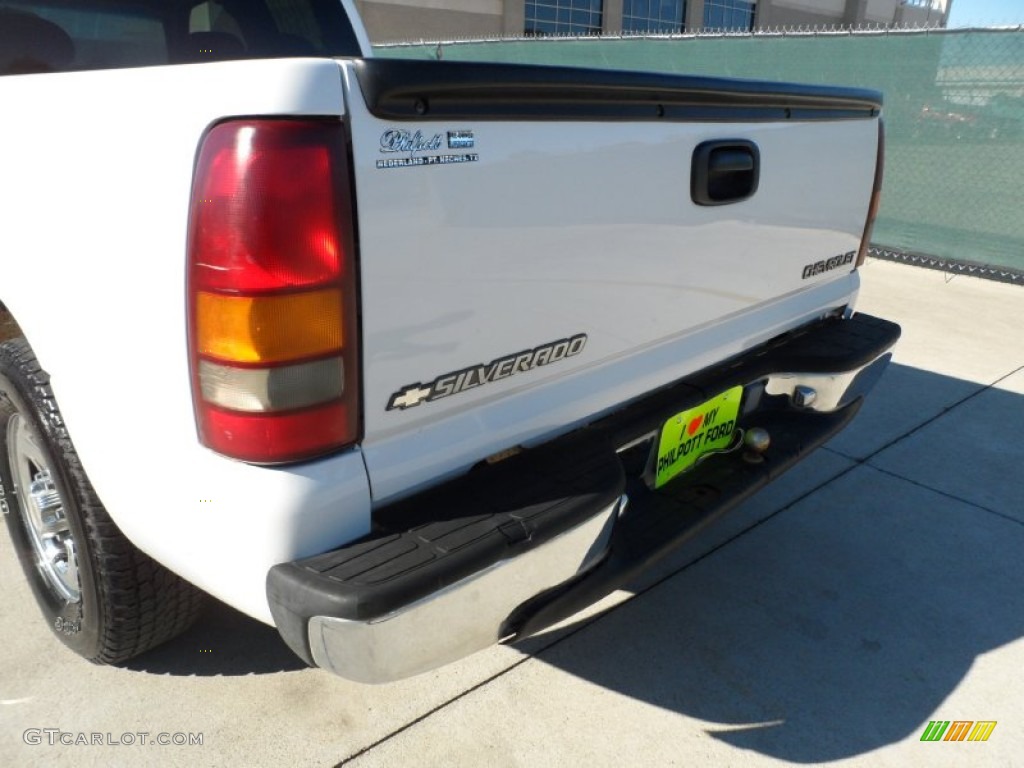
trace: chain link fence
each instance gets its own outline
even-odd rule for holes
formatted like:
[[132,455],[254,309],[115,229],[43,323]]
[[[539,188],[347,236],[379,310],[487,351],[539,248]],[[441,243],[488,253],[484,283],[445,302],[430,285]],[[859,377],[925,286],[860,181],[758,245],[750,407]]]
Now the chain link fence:
[[887,144],[885,192],[874,234],[877,256],[1024,284],[1024,28],[982,30],[794,31],[739,34],[627,38],[551,38],[389,45],[376,48],[379,56],[596,67],[868,87],[884,91]]

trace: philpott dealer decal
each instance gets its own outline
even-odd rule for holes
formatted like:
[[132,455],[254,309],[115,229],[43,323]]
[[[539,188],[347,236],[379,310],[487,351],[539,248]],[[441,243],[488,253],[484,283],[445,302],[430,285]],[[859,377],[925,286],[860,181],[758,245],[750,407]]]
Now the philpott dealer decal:
[[[432,154],[442,150],[446,137],[440,133],[425,135],[419,130],[412,132],[402,129],[389,129],[383,133],[380,139],[380,153],[391,156],[386,159],[377,159],[376,169],[388,169],[432,165],[474,162],[480,158],[477,153],[450,153]],[[473,132],[468,130],[447,131],[447,149],[473,148],[475,144]]]
[[535,348],[500,357],[486,364],[480,364],[440,375],[428,384],[417,383],[404,387],[390,397],[386,410],[405,409],[451,396],[483,385],[542,367],[579,354],[583,349],[587,340],[586,334],[579,334],[572,337],[544,344]]

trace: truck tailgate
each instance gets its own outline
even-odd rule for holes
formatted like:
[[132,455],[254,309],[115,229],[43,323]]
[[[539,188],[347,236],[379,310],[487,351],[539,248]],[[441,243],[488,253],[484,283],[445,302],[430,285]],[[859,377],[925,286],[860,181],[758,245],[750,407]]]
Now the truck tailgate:
[[863,233],[875,169],[880,97],[866,92],[619,73],[370,60],[345,66],[358,203],[366,461],[378,500],[410,492],[427,479],[459,471],[491,452],[549,435],[700,367],[701,355],[681,355],[683,348],[727,356],[793,326],[826,308],[843,305],[857,289],[853,262]]

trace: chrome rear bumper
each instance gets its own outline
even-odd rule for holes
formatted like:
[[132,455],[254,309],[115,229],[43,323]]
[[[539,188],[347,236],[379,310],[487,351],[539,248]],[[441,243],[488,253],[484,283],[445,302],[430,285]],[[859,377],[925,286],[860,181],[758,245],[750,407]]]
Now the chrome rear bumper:
[[507,620],[516,608],[534,596],[587,572],[606,555],[614,522],[627,500],[624,496],[583,523],[544,544],[517,557],[503,560],[446,588],[388,615],[362,622],[327,616],[315,616],[309,620],[309,640],[312,657],[318,666],[355,681],[369,683],[393,681],[427,671],[493,645],[509,635]]
[[795,407],[824,413],[836,410],[867,394],[882,375],[891,360],[892,354],[887,352],[871,362],[853,370],[835,373],[779,373],[769,375],[764,384],[764,394],[772,396],[787,395]]

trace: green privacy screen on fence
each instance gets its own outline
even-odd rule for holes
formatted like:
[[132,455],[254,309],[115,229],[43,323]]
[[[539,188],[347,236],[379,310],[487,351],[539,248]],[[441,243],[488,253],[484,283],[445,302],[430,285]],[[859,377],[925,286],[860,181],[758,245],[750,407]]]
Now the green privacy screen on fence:
[[869,87],[885,92],[887,156],[883,204],[872,240],[887,249],[931,257],[939,261],[990,265],[989,276],[997,276],[1004,267],[1024,276],[1024,29],[927,32],[802,33],[651,38],[571,38],[386,46],[375,49],[380,56],[579,66]]

